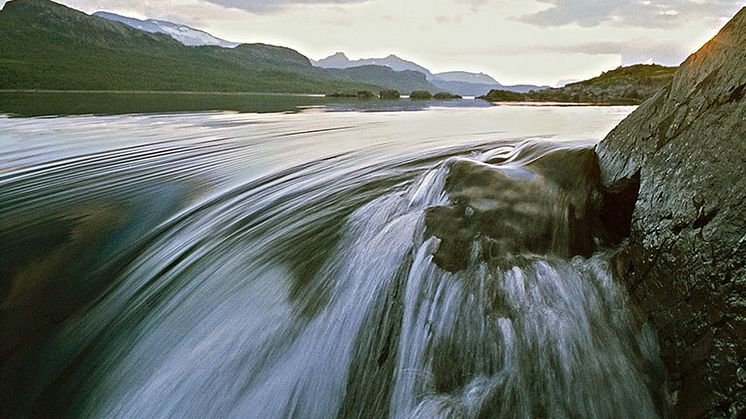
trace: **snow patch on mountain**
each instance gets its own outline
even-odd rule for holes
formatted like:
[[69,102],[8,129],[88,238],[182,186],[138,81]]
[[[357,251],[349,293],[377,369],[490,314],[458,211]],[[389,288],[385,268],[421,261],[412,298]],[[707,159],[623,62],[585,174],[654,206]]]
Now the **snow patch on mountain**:
[[174,39],[183,44],[189,46],[203,46],[207,45],[218,46],[226,48],[233,48],[239,45],[239,43],[230,42],[213,36],[207,32],[176,23],[156,19],[141,20],[107,12],[97,12],[92,15],[106,19],[122,23],[139,30],[145,31],[151,33],[162,33],[170,36]]

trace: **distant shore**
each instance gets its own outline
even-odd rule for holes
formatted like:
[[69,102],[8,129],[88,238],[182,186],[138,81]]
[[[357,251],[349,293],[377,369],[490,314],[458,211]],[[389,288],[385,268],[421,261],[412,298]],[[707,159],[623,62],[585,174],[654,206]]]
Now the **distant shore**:
[[83,94],[87,93],[96,94],[170,94],[181,95],[185,94],[194,95],[222,95],[229,96],[252,95],[279,96],[293,96],[316,97],[324,98],[325,94],[301,93],[258,92],[235,92],[213,91],[162,91],[140,90],[73,90],[27,89],[0,89],[0,93],[68,93]]
[[[551,101],[543,102],[504,102],[496,101],[498,102],[487,101],[496,106],[514,106],[537,107],[576,107],[599,106],[622,106],[635,107],[640,106],[637,104],[606,102],[549,102]],[[479,99],[482,100],[488,101],[485,99]]]

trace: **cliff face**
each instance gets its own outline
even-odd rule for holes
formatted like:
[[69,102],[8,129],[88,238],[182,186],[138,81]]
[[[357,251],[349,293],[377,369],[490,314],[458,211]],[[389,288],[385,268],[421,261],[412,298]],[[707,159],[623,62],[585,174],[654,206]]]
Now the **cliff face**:
[[671,404],[676,417],[742,417],[746,412],[746,19],[745,7],[714,38],[682,64],[671,83],[642,105],[609,134],[597,147],[604,184],[612,190],[629,195],[637,193],[630,238],[617,259],[616,267],[641,311],[657,328],[668,373]]

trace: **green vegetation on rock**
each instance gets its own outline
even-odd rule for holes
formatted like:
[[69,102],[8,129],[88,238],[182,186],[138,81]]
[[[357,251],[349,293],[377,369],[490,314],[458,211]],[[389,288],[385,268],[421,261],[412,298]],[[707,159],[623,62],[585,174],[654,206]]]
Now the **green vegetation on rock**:
[[381,100],[395,100],[400,99],[400,92],[396,90],[383,90],[378,93]]
[[480,96],[479,98],[493,102],[518,102],[526,100],[526,93],[521,93],[503,90],[491,90],[488,94],[484,96]]
[[372,99],[376,97],[376,95],[369,91],[358,91],[356,94],[356,98],[359,100],[368,100]]
[[639,64],[626,67],[622,67],[603,73],[599,76],[591,79],[566,85],[565,87],[531,91],[527,93],[519,93],[500,90],[492,90],[486,95],[479,98],[494,102],[550,102],[614,104],[629,105],[639,104],[655,94],[658,90],[670,82],[677,67],[666,67],[654,64]]
[[427,91],[412,91],[410,94],[410,99],[413,100],[429,100],[433,97],[431,93]]
[[433,96],[434,99],[439,100],[447,100],[458,99],[462,99],[462,96],[446,92],[439,92],[434,95]]
[[166,35],[141,31],[120,23],[89,15],[47,0],[14,0],[5,4],[0,14],[0,89],[33,90],[246,92],[319,93],[346,91],[378,91],[384,88],[428,89],[432,87],[421,74],[413,72],[395,72],[385,67],[370,66],[366,69],[329,70],[312,67],[309,59],[293,49],[263,44],[244,44],[232,49],[210,46],[191,47],[183,45]]

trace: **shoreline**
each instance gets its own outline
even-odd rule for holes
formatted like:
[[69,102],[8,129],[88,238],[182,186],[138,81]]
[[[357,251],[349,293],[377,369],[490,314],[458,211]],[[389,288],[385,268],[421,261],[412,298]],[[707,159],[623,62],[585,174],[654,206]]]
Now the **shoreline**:
[[[108,94],[125,95],[129,94],[148,95],[201,95],[224,96],[250,96],[300,97],[330,99],[328,100],[341,99],[328,97],[324,94],[314,93],[261,92],[253,92],[249,91],[243,92],[203,91],[161,91],[139,90],[79,90],[39,89],[0,89],[0,94],[15,93],[32,94],[36,93],[43,94]],[[626,106],[635,107],[640,104],[619,103],[609,102],[545,102],[523,101],[491,101],[477,97],[465,97],[461,100],[482,100],[495,106],[524,106],[528,107],[565,106],[577,106],[581,107],[594,106]],[[400,99],[411,100],[407,95],[403,95]],[[340,102],[347,102],[344,99]]]
[[308,93],[291,93],[269,92],[233,92],[211,91],[160,91],[138,90],[66,90],[27,89],[0,89],[0,93],[53,93],[60,94],[64,93],[87,94],[154,94],[193,95],[221,95],[230,96],[253,95],[276,96],[296,96],[322,98],[326,96],[324,94]]

